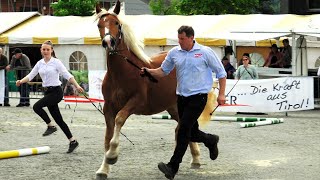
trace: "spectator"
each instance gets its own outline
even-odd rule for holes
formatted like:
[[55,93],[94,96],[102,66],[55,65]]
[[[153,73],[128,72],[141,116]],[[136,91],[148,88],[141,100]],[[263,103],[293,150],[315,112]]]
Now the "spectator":
[[292,48],[289,44],[289,40],[287,39],[285,39],[282,41],[284,46],[282,53],[283,55],[280,66],[282,66],[284,68],[289,68],[291,67],[292,57]]
[[[10,64],[5,68],[8,70],[16,70],[16,77],[17,79],[21,79],[26,76],[29,72],[31,68],[30,60],[29,59],[26,55],[22,53],[21,49],[17,48],[16,48],[13,53],[14,54],[12,57]],[[16,107],[30,106],[29,91],[29,87],[27,83],[25,83],[18,87],[18,88],[20,95],[20,101],[18,105]]]
[[281,66],[279,65],[282,57],[282,53],[281,52],[280,53],[276,44],[272,44],[270,53],[269,54],[263,66],[264,67],[269,67],[278,68]]
[[227,74],[227,79],[234,79],[234,73],[236,70],[230,63],[230,61],[227,56],[224,56],[222,59],[222,63],[224,67]]
[[250,65],[249,62],[249,58],[248,53],[244,53],[244,54],[242,58],[243,65],[240,65],[237,70],[236,73],[235,79],[248,80],[254,79],[258,79],[258,74],[254,66]]
[[[243,53],[243,56],[241,57],[245,56],[248,57],[249,60],[249,64],[251,64],[251,61],[249,53]],[[243,65],[243,60],[242,57],[239,61],[239,62],[238,66]]]
[[[5,71],[4,76],[5,74],[5,84],[4,97],[5,95],[4,100],[4,106],[10,106],[9,101],[8,85],[8,80],[6,74],[6,67],[8,64],[8,58],[4,55],[3,54],[3,50],[0,46],[0,70],[4,70]],[[3,105],[1,104],[0,104],[1,107]]]

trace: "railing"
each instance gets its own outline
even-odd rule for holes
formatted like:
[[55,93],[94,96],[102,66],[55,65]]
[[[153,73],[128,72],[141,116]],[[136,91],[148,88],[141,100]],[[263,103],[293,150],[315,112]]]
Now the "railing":
[[284,77],[291,76],[292,74],[292,69],[290,68],[276,68],[260,67],[256,67],[256,69],[259,75],[260,78],[260,76],[263,77],[271,77],[269,78],[278,77]]

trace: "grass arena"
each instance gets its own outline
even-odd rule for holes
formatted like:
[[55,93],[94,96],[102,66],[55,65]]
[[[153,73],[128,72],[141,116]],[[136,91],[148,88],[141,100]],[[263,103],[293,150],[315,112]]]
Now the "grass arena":
[[[175,179],[200,180],[216,179],[220,180],[247,179],[303,179],[314,180],[319,178],[320,172],[320,123],[319,119],[320,109],[307,111],[291,112],[286,117],[284,113],[271,113],[264,117],[275,117],[284,119],[284,123],[248,128],[239,128],[238,122],[224,121],[212,121],[202,129],[220,135],[220,140],[218,145],[220,153],[218,159],[214,161],[210,160],[208,150],[201,143],[201,169],[190,169],[191,156],[188,150],[183,160],[179,174]],[[42,134],[46,127],[44,122],[34,113],[31,107],[14,108],[17,99],[10,100],[12,107],[1,107],[0,132],[0,151],[5,151],[45,146],[51,147],[49,153],[4,159],[0,159],[0,179],[13,180],[33,180],[37,179],[46,180],[88,180],[95,179],[95,172],[99,168],[104,152],[103,148],[105,128],[103,116],[98,112],[92,104],[78,104],[74,111],[75,105],[71,105],[71,109],[65,109],[65,103],[61,102],[59,105],[62,115],[81,145],[73,154],[66,154],[68,143],[60,129],[53,135],[43,138]],[[172,154],[174,146],[174,129],[176,125],[176,121],[165,119],[153,119],[149,116],[131,115],[121,131],[134,143],[129,142],[124,136],[120,137],[121,144],[118,162],[111,167],[112,171],[108,179],[121,180],[137,179],[144,180],[160,180],[165,178],[157,167],[157,162],[168,161]],[[224,113],[215,116],[237,116],[233,113]],[[31,100],[32,106],[36,100]]]

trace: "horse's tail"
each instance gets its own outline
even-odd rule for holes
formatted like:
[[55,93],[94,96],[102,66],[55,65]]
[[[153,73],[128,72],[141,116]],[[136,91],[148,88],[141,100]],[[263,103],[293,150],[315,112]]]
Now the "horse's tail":
[[208,97],[206,105],[202,113],[198,119],[199,125],[203,127],[204,126],[211,120],[211,116],[210,114],[217,105],[217,97],[213,90],[213,89],[208,93]]

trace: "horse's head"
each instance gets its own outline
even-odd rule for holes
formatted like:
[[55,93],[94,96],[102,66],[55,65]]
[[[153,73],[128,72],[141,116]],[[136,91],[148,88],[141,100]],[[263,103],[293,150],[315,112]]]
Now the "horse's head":
[[100,8],[100,7],[97,3],[96,8],[96,12],[98,20],[98,24],[97,24],[102,42],[102,46],[106,48],[111,52],[116,50],[117,46],[120,42],[121,36],[121,25],[119,20],[117,17],[120,11],[120,1],[118,0],[115,7],[113,12],[109,12],[105,10]]

